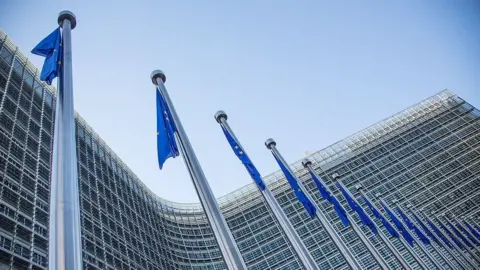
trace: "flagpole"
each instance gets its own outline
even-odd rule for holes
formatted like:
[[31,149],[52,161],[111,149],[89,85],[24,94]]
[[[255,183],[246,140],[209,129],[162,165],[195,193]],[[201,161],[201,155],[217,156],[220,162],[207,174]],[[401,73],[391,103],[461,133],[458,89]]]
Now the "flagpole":
[[[382,240],[387,246],[391,252],[401,264],[405,269],[412,269],[406,262],[399,252],[391,243],[387,238],[384,233],[383,230],[379,230],[379,235]],[[362,196],[366,197],[365,192],[364,194],[363,187],[359,184],[358,184],[355,186],[357,190]]]
[[[432,247],[441,257],[450,267],[451,269],[455,269],[455,266],[444,254],[437,246],[439,244],[434,240],[432,238],[430,242]],[[423,228],[427,228],[428,232],[429,233],[433,235],[433,231],[432,233],[428,227],[423,222],[414,212],[411,208],[413,208],[414,207],[410,204],[407,204],[406,206],[410,211],[411,214],[415,217],[418,222],[420,222],[422,226],[421,226],[423,230]],[[455,256],[451,253],[450,254],[455,261]],[[457,262],[463,267],[464,267],[458,260]]]
[[177,130],[177,134],[176,138],[181,148],[183,154],[183,158],[206,215],[208,221],[211,227],[226,265],[228,269],[243,270],[247,269],[244,261],[232,235],[218,205],[193,149],[190,142],[164,84],[166,80],[165,74],[159,70],[154,70],[151,74],[151,80],[163,97],[170,111]]
[[[423,269],[429,269],[429,268],[425,263],[418,255],[410,245],[404,238],[402,233],[399,233],[403,236],[399,237],[399,238],[404,245],[410,253],[415,259],[418,263]],[[380,198],[379,194],[376,194],[376,196],[380,201],[382,203],[385,205],[387,205],[382,198]],[[402,224],[405,229],[406,227],[403,223],[403,221],[396,216],[392,209],[392,212]]]
[[[424,247],[422,242],[417,240],[419,248],[425,253],[425,254],[434,265],[439,269],[444,269],[442,265],[439,264],[437,260],[435,260],[428,250]],[[404,218],[399,218],[399,220],[405,228],[410,230],[408,226],[406,226],[405,221],[402,219]],[[396,206],[398,209],[397,201],[395,198],[392,202],[394,206]],[[396,215],[395,211],[392,210],[392,212],[395,216]],[[415,234],[418,239],[419,237],[414,231],[413,234]],[[386,205],[388,205],[384,203],[386,202],[383,203]],[[398,219],[398,216],[397,217]]]
[[298,185],[308,199],[312,202],[315,207],[317,211],[316,216],[337,248],[345,259],[350,268],[355,269],[362,269],[359,263],[355,259],[337,233],[333,228],[333,227],[327,220],[324,214],[319,208],[317,204],[310,195],[305,188],[303,184],[296,176],[290,168],[287,163],[276,148],[276,142],[272,138],[268,138],[265,143],[266,146],[272,153],[285,167],[296,179]]
[[58,79],[58,86],[56,100],[52,165],[50,196],[49,239],[49,258],[48,267],[52,270],[81,270],[83,265],[82,260],[82,251],[80,217],[79,195],[74,114],[72,67],[72,52],[71,31],[76,25],[75,15],[69,11],[61,11],[58,17],[58,23],[63,30],[63,61],[60,66],[62,70]]
[[[462,240],[457,237],[453,231],[453,229],[449,229],[448,227],[449,226],[444,224],[447,231],[449,231],[453,238],[456,239],[456,240],[476,261],[480,263],[480,258],[473,252],[470,249]],[[440,220],[437,216],[436,218],[438,222]],[[440,216],[444,216],[444,217],[446,216],[442,215]]]
[[[442,235],[450,244],[459,254],[459,255],[463,257],[467,263],[471,265],[475,270],[477,266],[474,261],[464,253],[463,252],[449,236],[445,235],[445,234],[442,230],[442,228],[439,228],[438,230]],[[441,223],[440,222],[434,214],[433,210],[432,212],[433,220],[432,222],[437,221],[437,223]],[[428,217],[423,213],[424,217]],[[445,227],[448,231],[448,229],[445,225]]]
[[[466,221],[464,216],[461,216],[458,220],[457,218],[457,223],[459,223],[466,232],[467,230],[467,232],[472,238],[478,240],[476,241],[480,243],[480,239],[477,238],[470,230],[470,229],[465,227],[465,225],[467,221]],[[463,220],[463,224],[462,222]]]
[[[301,261],[305,269],[319,269],[315,261],[292,225],[290,221],[283,211],[281,207],[278,203],[273,194],[267,186],[262,190],[256,185],[261,194],[285,233],[294,250]],[[216,120],[234,139],[240,148],[244,149],[241,145],[227,121],[228,117],[224,111],[220,110],[214,116]],[[245,152],[244,150],[244,155],[248,155]]]
[[[360,239],[365,245],[380,267],[384,269],[389,269],[389,268],[383,258],[375,248],[371,242],[367,239],[364,233],[359,226],[354,220],[351,220],[350,223],[355,232],[359,237]],[[341,180],[339,179],[339,175],[335,173],[332,177],[333,181],[337,181],[340,186],[348,193],[354,202],[358,204],[356,200],[349,191],[343,184]],[[328,189],[328,186],[324,185],[327,189]],[[333,193],[331,193],[332,195],[333,197]],[[353,208],[352,211],[354,210]]]
[[[475,250],[480,253],[480,250],[478,246],[474,243],[468,238],[470,237],[474,239],[476,239],[476,237],[472,234],[471,233],[468,229],[463,226],[461,222],[452,214],[452,215],[454,222],[458,224],[466,233],[468,237],[466,237],[467,241],[473,246],[474,250]],[[460,232],[461,234],[461,231]],[[478,243],[478,240],[477,241]]]

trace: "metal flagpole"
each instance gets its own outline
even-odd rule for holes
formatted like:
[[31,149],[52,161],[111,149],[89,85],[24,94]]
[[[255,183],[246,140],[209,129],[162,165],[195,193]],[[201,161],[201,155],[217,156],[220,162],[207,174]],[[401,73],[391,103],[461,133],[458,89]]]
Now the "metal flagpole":
[[[350,223],[355,232],[359,237],[361,240],[365,245],[376,261],[379,266],[384,269],[389,269],[389,268],[384,260],[384,259],[373,245],[366,237],[364,233],[359,226],[354,220],[351,220]],[[345,187],[340,179],[338,179],[338,174],[334,174],[334,176],[332,176],[334,181],[337,181],[339,185],[341,185],[344,190],[348,193],[354,202],[358,204],[358,203],[346,187]],[[328,186],[325,185],[325,186],[328,190]]]
[[[387,246],[391,252],[401,264],[405,269],[412,269],[398,251],[387,238],[384,233],[383,230],[379,230],[379,235],[382,240]],[[362,196],[366,197],[365,193],[364,195],[363,187],[359,184],[358,184],[355,186],[357,190]]]
[[[410,244],[404,239],[403,235],[400,237],[399,238],[403,244],[407,249],[412,256],[413,256],[420,266],[424,269],[430,269],[414,250]],[[376,194],[376,196],[384,205],[388,205],[380,198],[380,194]],[[401,220],[397,217],[397,219],[401,221],[403,226],[406,228],[406,227]],[[392,213],[396,216],[396,214],[395,214],[392,209]]]
[[352,253],[348,249],[345,244],[340,238],[336,231],[334,230],[332,225],[328,222],[325,216],[316,203],[310,195],[305,188],[303,184],[295,175],[279,152],[276,148],[276,142],[271,138],[266,140],[265,145],[285,167],[295,178],[300,188],[306,196],[313,204],[316,208],[317,212],[316,216],[320,222],[327,232],[331,240],[333,241],[337,248],[345,259],[350,268],[355,269],[362,269],[359,263],[355,259]]
[[[444,268],[430,253],[423,245],[424,244],[417,240],[419,248],[420,248],[434,265],[439,269],[444,269]],[[395,215],[405,228],[409,229],[408,227],[403,219],[404,218],[398,218],[398,217],[392,208],[392,213]],[[394,205],[398,207],[397,205],[397,201],[395,198],[392,202]],[[419,236],[414,233],[417,237],[418,239],[418,237]],[[385,202],[383,203],[386,205],[387,205]]]
[[[474,270],[477,267],[474,261],[464,253],[463,252],[454,242],[449,236],[445,235],[445,234],[442,230],[442,228],[439,228],[439,231],[442,235],[450,244],[456,250],[458,254],[462,256],[468,264],[470,264],[473,268]],[[437,221],[438,224],[439,222],[439,221],[434,214],[434,212],[432,212],[433,219],[432,222]],[[423,213],[424,217],[428,217]]]
[[[451,261],[445,255],[439,247],[442,247],[440,244],[435,241],[436,240],[431,239],[431,245],[435,250],[449,266],[453,269],[455,269],[455,267]],[[436,235],[429,228],[422,220],[420,217],[415,214],[414,210],[412,210],[413,206],[410,204],[408,204],[407,207],[410,211],[410,212],[420,224],[422,228],[426,228],[427,229],[429,234],[434,235]],[[461,260],[458,260],[451,250],[450,251],[448,247],[443,247],[452,257],[462,268],[466,267]],[[443,239],[439,239],[440,242]]]
[[[290,221],[283,211],[283,210],[268,187],[263,190],[256,185],[270,209],[271,209],[275,217],[278,221],[288,239],[302,263],[305,269],[319,269],[318,266],[308,250],[292,225]],[[227,114],[223,111],[218,111],[215,115],[216,120],[234,139],[240,148],[243,149],[244,155],[247,155],[244,150],[239,141],[236,137],[233,131],[230,127],[227,121]]]
[[[466,221],[464,216],[461,216],[460,219],[456,219],[457,223],[461,225],[460,226],[468,233],[468,235],[474,239],[476,239],[480,244],[480,239],[476,238],[476,237],[469,229],[465,227],[465,223],[468,221]],[[463,222],[463,223],[461,222],[462,220]]]
[[[447,227],[449,226],[444,224],[447,230],[458,243],[473,257],[476,261],[480,263],[480,258],[473,252],[470,249],[462,240],[458,238],[452,230]],[[437,217],[436,216],[437,221],[439,221],[441,220]]]
[[79,198],[77,162],[74,113],[72,69],[72,52],[71,31],[76,25],[75,15],[69,11],[62,11],[58,17],[58,22],[63,30],[63,61],[58,82],[54,131],[54,136],[50,198],[49,245],[49,270],[82,270],[82,253]]
[[454,222],[456,223],[466,232],[467,236],[466,238],[469,243],[471,244],[475,251],[476,251],[480,253],[480,250],[478,246],[469,239],[469,237],[475,239],[477,238],[472,234],[471,233],[468,229],[464,227],[462,223],[452,215],[453,217]]
[[243,259],[225,220],[220,211],[219,207],[205,176],[190,142],[175,109],[164,84],[166,80],[165,74],[159,70],[154,70],[151,75],[151,79],[154,85],[157,86],[158,90],[163,97],[170,111],[177,130],[177,134],[176,138],[183,154],[183,158],[206,215],[220,249],[226,265],[228,269],[243,270],[247,269]]
[[[441,257],[450,267],[451,269],[455,269],[455,265],[449,260],[437,246],[438,243],[432,239],[429,240],[431,240],[430,242],[432,247]],[[415,217],[417,221],[421,223],[421,227],[427,229],[429,233],[433,235],[433,233],[414,212],[411,208],[413,208],[414,207],[410,204],[407,204],[406,206],[410,211],[411,214]],[[456,259],[454,255],[451,252],[450,254],[454,260],[455,259]],[[460,265],[463,267],[461,263],[458,261],[457,261],[459,264]]]

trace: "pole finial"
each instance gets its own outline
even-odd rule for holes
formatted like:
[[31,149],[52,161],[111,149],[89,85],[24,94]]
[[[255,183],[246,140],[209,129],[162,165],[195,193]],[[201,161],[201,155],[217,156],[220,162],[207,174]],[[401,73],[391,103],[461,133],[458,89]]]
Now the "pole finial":
[[216,112],[214,116],[215,120],[219,123],[221,123],[221,119],[224,118],[226,121],[228,118],[227,114],[222,110],[220,110]]
[[274,139],[272,138],[270,138],[265,141],[265,145],[268,149],[272,149],[272,147],[276,146],[276,143]]
[[64,10],[59,13],[58,20],[57,20],[59,25],[62,26],[64,20],[67,19],[70,21],[71,25],[71,29],[73,30],[76,26],[76,18],[73,12],[72,12],[68,10]]
[[153,84],[156,85],[157,85],[157,80],[156,82],[157,77],[160,77],[165,84],[166,80],[166,77],[165,73],[161,70],[153,70],[150,76]]
[[312,165],[312,163],[309,159],[305,158],[304,160],[303,158],[302,165],[306,168],[310,165]]
[[381,198],[381,193],[375,193],[375,197],[379,199]]
[[360,184],[356,184],[355,187],[357,190],[358,191],[362,189],[364,187]]

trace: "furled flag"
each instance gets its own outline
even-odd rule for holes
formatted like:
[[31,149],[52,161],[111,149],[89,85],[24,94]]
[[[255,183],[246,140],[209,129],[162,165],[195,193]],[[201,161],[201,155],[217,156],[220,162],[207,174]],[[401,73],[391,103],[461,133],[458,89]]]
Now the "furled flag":
[[376,236],[377,233],[377,229],[374,223],[370,218],[365,212],[361,206],[357,203],[355,199],[350,196],[349,192],[344,189],[343,186],[337,183],[337,186],[340,190],[346,199],[347,203],[349,204],[350,208],[358,214],[363,225],[368,226]]
[[409,218],[401,209],[397,207],[397,210],[402,218],[409,229],[415,232],[415,233],[419,238],[425,245],[429,245],[430,243],[429,239],[423,234],[420,230]]
[[457,227],[462,233],[463,231],[463,234],[467,236],[470,241],[471,242],[475,245],[479,246],[480,244],[475,237],[473,237],[463,226],[462,227],[460,223],[457,223]]
[[376,208],[366,197],[362,195],[362,197],[366,204],[370,209],[373,213],[376,218],[381,220],[382,223],[390,234],[391,234],[391,236],[398,238],[399,236],[398,232],[396,231],[386,219]]
[[285,176],[287,180],[294,192],[297,198],[303,205],[310,216],[313,217],[316,215],[316,208],[313,204],[302,191],[299,186],[295,178],[289,171],[281,161],[274,155],[275,158],[277,162]]
[[464,237],[450,221],[447,221],[448,224],[451,228],[455,235],[465,243],[469,248],[473,248],[472,244]]
[[162,169],[163,165],[167,159],[171,157],[174,158],[178,156],[179,152],[175,138],[174,134],[176,131],[176,127],[171,114],[170,110],[167,105],[160,92],[156,89],[157,116],[157,149],[159,168]]
[[459,242],[443,223],[439,221],[439,225],[441,229],[443,229],[450,238],[457,246],[458,247],[462,249],[464,249],[460,242]]
[[441,243],[438,239],[429,229],[420,219],[416,214],[412,212],[414,218],[417,222],[421,226],[423,230],[427,235],[431,239],[440,245],[441,245]]
[[447,247],[452,248],[454,248],[453,247],[448,240],[441,232],[436,226],[429,218],[425,216],[425,218],[428,224],[439,238],[444,242]]
[[347,214],[345,210],[336,198],[336,197],[331,194],[321,179],[318,179],[314,173],[311,173],[312,178],[314,182],[319,190],[322,197],[322,198],[326,200],[332,204],[335,211],[341,220],[344,225],[345,226],[349,226],[350,223],[348,219]]
[[473,228],[470,224],[465,222],[465,223],[467,227],[474,236],[480,241],[480,233]]
[[404,238],[413,248],[414,245],[414,240],[410,233],[408,231],[403,225],[402,223],[390,209],[382,202],[381,203],[382,205],[385,210],[392,220],[393,222]]
[[31,52],[34,54],[46,57],[40,75],[40,79],[50,85],[54,79],[60,74],[63,54],[62,43],[62,39],[60,26],[40,42]]
[[244,165],[251,177],[256,183],[259,188],[263,191],[266,187],[262,179],[260,174],[249,158],[245,152],[239,145],[239,144],[227,130],[222,126],[222,129],[232,149],[237,156]]

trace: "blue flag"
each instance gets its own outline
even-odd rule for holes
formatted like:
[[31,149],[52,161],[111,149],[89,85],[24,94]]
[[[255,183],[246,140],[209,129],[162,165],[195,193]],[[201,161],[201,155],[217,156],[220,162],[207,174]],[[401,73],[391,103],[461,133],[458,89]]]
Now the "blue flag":
[[447,227],[439,221],[439,225],[441,229],[443,229],[450,238],[457,246],[458,247],[462,249],[464,249],[460,242],[458,241],[457,240]]
[[167,159],[171,157],[174,158],[179,155],[179,153],[174,134],[176,130],[176,127],[173,121],[170,110],[167,105],[160,92],[156,89],[157,115],[157,149],[159,168],[162,169],[163,165]]
[[341,205],[337,199],[331,194],[325,185],[324,185],[322,180],[317,178],[315,174],[311,173],[312,178],[317,187],[318,188],[323,199],[326,200],[332,204],[335,211],[341,220],[345,227],[349,226],[350,223],[348,219],[347,214],[345,210]]
[[403,225],[402,223],[396,216],[386,205],[381,202],[382,205],[385,210],[392,220],[393,222],[404,238],[413,248],[414,245],[414,240],[410,233],[408,231]]
[[230,133],[222,126],[222,129],[232,149],[236,155],[244,165],[251,177],[256,183],[259,188],[263,191],[266,187],[262,179],[260,174],[249,158],[244,151]]
[[468,223],[465,222],[465,223],[467,227],[470,231],[477,239],[478,240],[480,241],[480,233],[476,230]]
[[350,195],[339,183],[336,184],[346,199],[347,203],[349,204],[350,208],[358,214],[363,225],[368,226],[376,236],[377,232],[377,229],[374,223],[370,218],[364,211],[363,209]]
[[275,158],[277,162],[285,176],[287,180],[294,192],[297,198],[303,205],[310,216],[313,217],[316,215],[316,208],[313,204],[300,189],[300,188],[295,178],[287,169],[279,159],[274,155]]
[[427,235],[431,239],[440,245],[441,245],[441,243],[435,235],[433,234],[432,233],[424,223],[413,213],[414,217],[414,218],[417,222],[421,226],[423,230]]
[[399,234],[398,233],[385,218],[366,197],[362,195],[362,197],[366,204],[370,209],[373,213],[376,218],[380,220],[390,234],[394,237],[399,238]]
[[467,237],[470,241],[471,242],[475,245],[480,245],[480,244],[474,236],[473,238],[469,232],[468,234],[468,232],[463,226],[462,227],[460,223],[457,223],[457,228],[462,232],[463,232],[464,235],[467,236]]
[[426,220],[428,224],[439,238],[442,239],[442,240],[445,244],[447,246],[450,248],[454,248],[453,247],[448,240],[448,239],[444,237],[444,236],[441,232],[431,220],[427,217],[425,217]]
[[425,245],[429,245],[430,243],[429,239],[421,232],[418,228],[408,217],[401,209],[397,207],[397,210],[402,218],[409,229],[415,232],[415,233]]
[[59,75],[61,68],[61,64],[63,56],[62,41],[60,27],[59,27],[40,42],[31,52],[34,54],[39,55],[45,57],[44,65],[43,65],[40,76],[40,79],[50,85],[54,79]]
[[480,233],[480,227],[479,226],[474,224],[474,226],[478,233],[479,231]]
[[457,229],[450,221],[447,221],[448,225],[452,228],[452,230],[456,236],[464,242],[469,248],[473,248],[472,244],[468,241],[467,240]]

